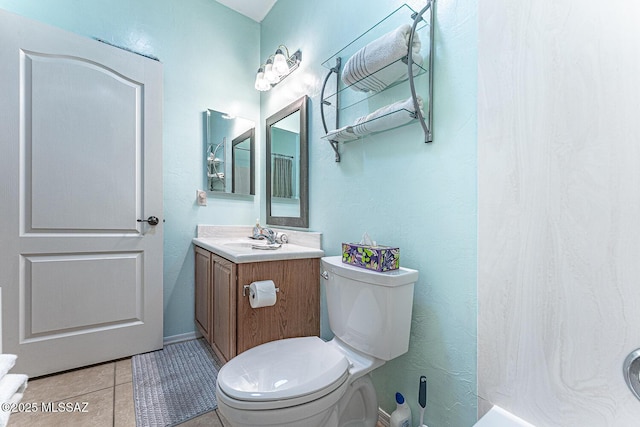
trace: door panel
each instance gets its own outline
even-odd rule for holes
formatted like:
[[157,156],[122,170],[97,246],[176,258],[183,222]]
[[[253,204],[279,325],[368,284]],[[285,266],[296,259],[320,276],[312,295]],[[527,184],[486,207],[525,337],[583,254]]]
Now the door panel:
[[0,124],[0,248],[0,286],[2,293],[2,351],[19,355],[15,370],[37,376],[162,348],[162,221],[156,227],[136,221],[153,215],[162,218],[162,69],[159,62],[0,10]]
[[[25,186],[25,217],[26,231],[50,232],[60,230],[70,231],[137,232],[135,219],[140,209],[141,159],[142,130],[143,126],[142,83],[128,79],[102,65],[81,58],[22,51],[21,56],[21,91],[23,150],[25,154],[22,179],[31,185]],[[95,211],[103,212],[100,216],[93,215]]]
[[211,291],[211,255],[208,251],[196,246],[195,251],[195,317],[196,323],[205,338],[210,345],[212,340],[211,331],[212,324],[211,315],[212,298]]
[[212,334],[213,349],[219,354],[225,362],[236,356],[236,273],[237,265],[216,255],[211,256],[212,264],[213,292],[212,305],[212,315],[213,319]]
[[20,322],[25,325],[24,334],[21,338],[22,343],[32,340],[54,339],[63,334],[80,334],[99,329],[115,328],[142,321],[142,253],[106,254],[75,254],[26,256],[22,287],[24,296]]

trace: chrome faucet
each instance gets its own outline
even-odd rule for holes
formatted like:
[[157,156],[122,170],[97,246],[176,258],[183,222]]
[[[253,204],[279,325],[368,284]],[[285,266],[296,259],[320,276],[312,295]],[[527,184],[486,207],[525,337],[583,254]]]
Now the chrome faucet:
[[265,239],[267,240],[269,244],[273,244],[277,243],[277,234],[272,229],[268,228],[264,228],[260,227],[261,228],[255,228],[254,231],[253,238],[256,239]]

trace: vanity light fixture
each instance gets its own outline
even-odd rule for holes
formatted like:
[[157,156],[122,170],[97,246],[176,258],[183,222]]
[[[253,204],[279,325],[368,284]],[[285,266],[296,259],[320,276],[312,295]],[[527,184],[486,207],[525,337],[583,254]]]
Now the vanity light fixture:
[[271,55],[264,64],[260,66],[256,75],[255,85],[255,89],[261,91],[268,91],[283,80],[296,69],[298,68],[301,61],[301,49],[290,55],[288,49],[285,45],[279,45],[274,55]]

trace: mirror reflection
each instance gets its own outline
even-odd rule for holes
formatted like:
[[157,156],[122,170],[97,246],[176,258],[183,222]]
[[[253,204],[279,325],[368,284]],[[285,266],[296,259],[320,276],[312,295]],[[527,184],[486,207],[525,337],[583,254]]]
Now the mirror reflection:
[[206,187],[207,191],[230,193],[244,195],[255,195],[255,125],[253,121],[210,109],[205,112],[205,137]]
[[305,96],[271,116],[266,121],[267,151],[266,173],[267,205],[267,224],[297,227],[308,227],[308,158],[307,125],[307,97]]
[[300,111],[296,112],[276,123],[271,126],[271,186],[272,190],[271,211],[272,216],[296,217],[300,216],[300,195],[299,191],[300,185],[299,165],[300,159]]
[[254,152],[255,136],[255,128],[252,128],[232,140],[232,192],[238,194],[255,194],[254,180],[255,160]]

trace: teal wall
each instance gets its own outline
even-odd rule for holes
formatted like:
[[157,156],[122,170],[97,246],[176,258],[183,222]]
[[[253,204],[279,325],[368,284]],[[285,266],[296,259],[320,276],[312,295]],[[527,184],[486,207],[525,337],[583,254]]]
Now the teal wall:
[[[420,277],[415,289],[410,347],[409,352],[375,371],[373,377],[381,407],[389,412],[395,409],[394,395],[397,390],[405,394],[414,415],[414,426],[418,423],[417,398],[419,375],[427,375],[429,384],[426,424],[433,426],[470,426],[476,421],[476,254],[477,197],[476,192],[476,146],[477,0],[440,0],[437,9],[435,53],[434,143],[424,144],[421,126],[415,124],[342,146],[342,162],[337,164],[329,144],[320,138],[323,134],[319,105],[321,85],[327,70],[320,64],[403,3],[395,0],[328,0],[322,1],[279,0],[261,25],[261,57],[264,61],[281,42],[293,50],[300,48],[304,54],[301,67],[281,84],[261,95],[262,120],[306,93],[310,98],[310,228],[323,232],[323,248],[328,255],[338,255],[342,241],[358,241],[365,230],[380,243],[400,246],[402,265],[419,270]],[[331,338],[323,305],[322,336]],[[425,2],[416,0],[414,8],[420,10]],[[403,96],[409,97],[408,85]]]
[[89,37],[96,37],[133,50],[159,58],[163,65],[164,83],[163,129],[165,242],[164,249],[164,337],[194,332],[193,313],[193,250],[191,244],[197,224],[252,224],[259,213],[258,202],[210,196],[207,208],[195,205],[195,191],[204,186],[204,168],[203,113],[207,108],[231,113],[257,121],[259,117],[259,95],[253,88],[259,41],[259,24],[211,0],[191,0],[187,3],[170,0],[91,0],[0,0],[0,8]]
[[[165,337],[193,332],[193,256],[191,241],[197,224],[252,224],[256,217],[264,218],[265,204],[258,194],[253,201],[229,197],[210,196],[206,209],[195,204],[195,189],[203,187],[203,113],[207,108],[233,113],[263,123],[268,116],[306,93],[310,98],[310,229],[323,232],[323,245],[327,255],[338,255],[341,241],[357,241],[366,230],[380,243],[400,246],[402,265],[421,271],[414,298],[410,351],[373,373],[381,407],[390,413],[394,409],[393,396],[396,390],[406,394],[417,424],[417,392],[419,375],[427,375],[430,384],[426,423],[433,426],[471,426],[476,418],[476,222],[476,126],[477,0],[440,0],[437,10],[435,68],[434,144],[424,144],[421,128],[416,124],[351,143],[342,149],[342,163],[335,163],[333,151],[323,139],[319,110],[319,92],[326,70],[319,64],[402,3],[397,0],[327,0],[323,1],[279,0],[261,25],[233,12],[212,0],[191,0],[187,3],[170,0],[95,0],[90,2],[77,0],[0,0],[1,8],[90,37],[97,37],[160,58],[164,69],[164,214],[165,218],[164,271]],[[260,94],[252,88],[257,66],[281,43],[303,51],[302,67],[269,93]],[[264,133],[257,125],[258,193],[264,193]],[[323,304],[322,336],[331,338]],[[408,3],[420,10],[424,1],[416,0]]]

